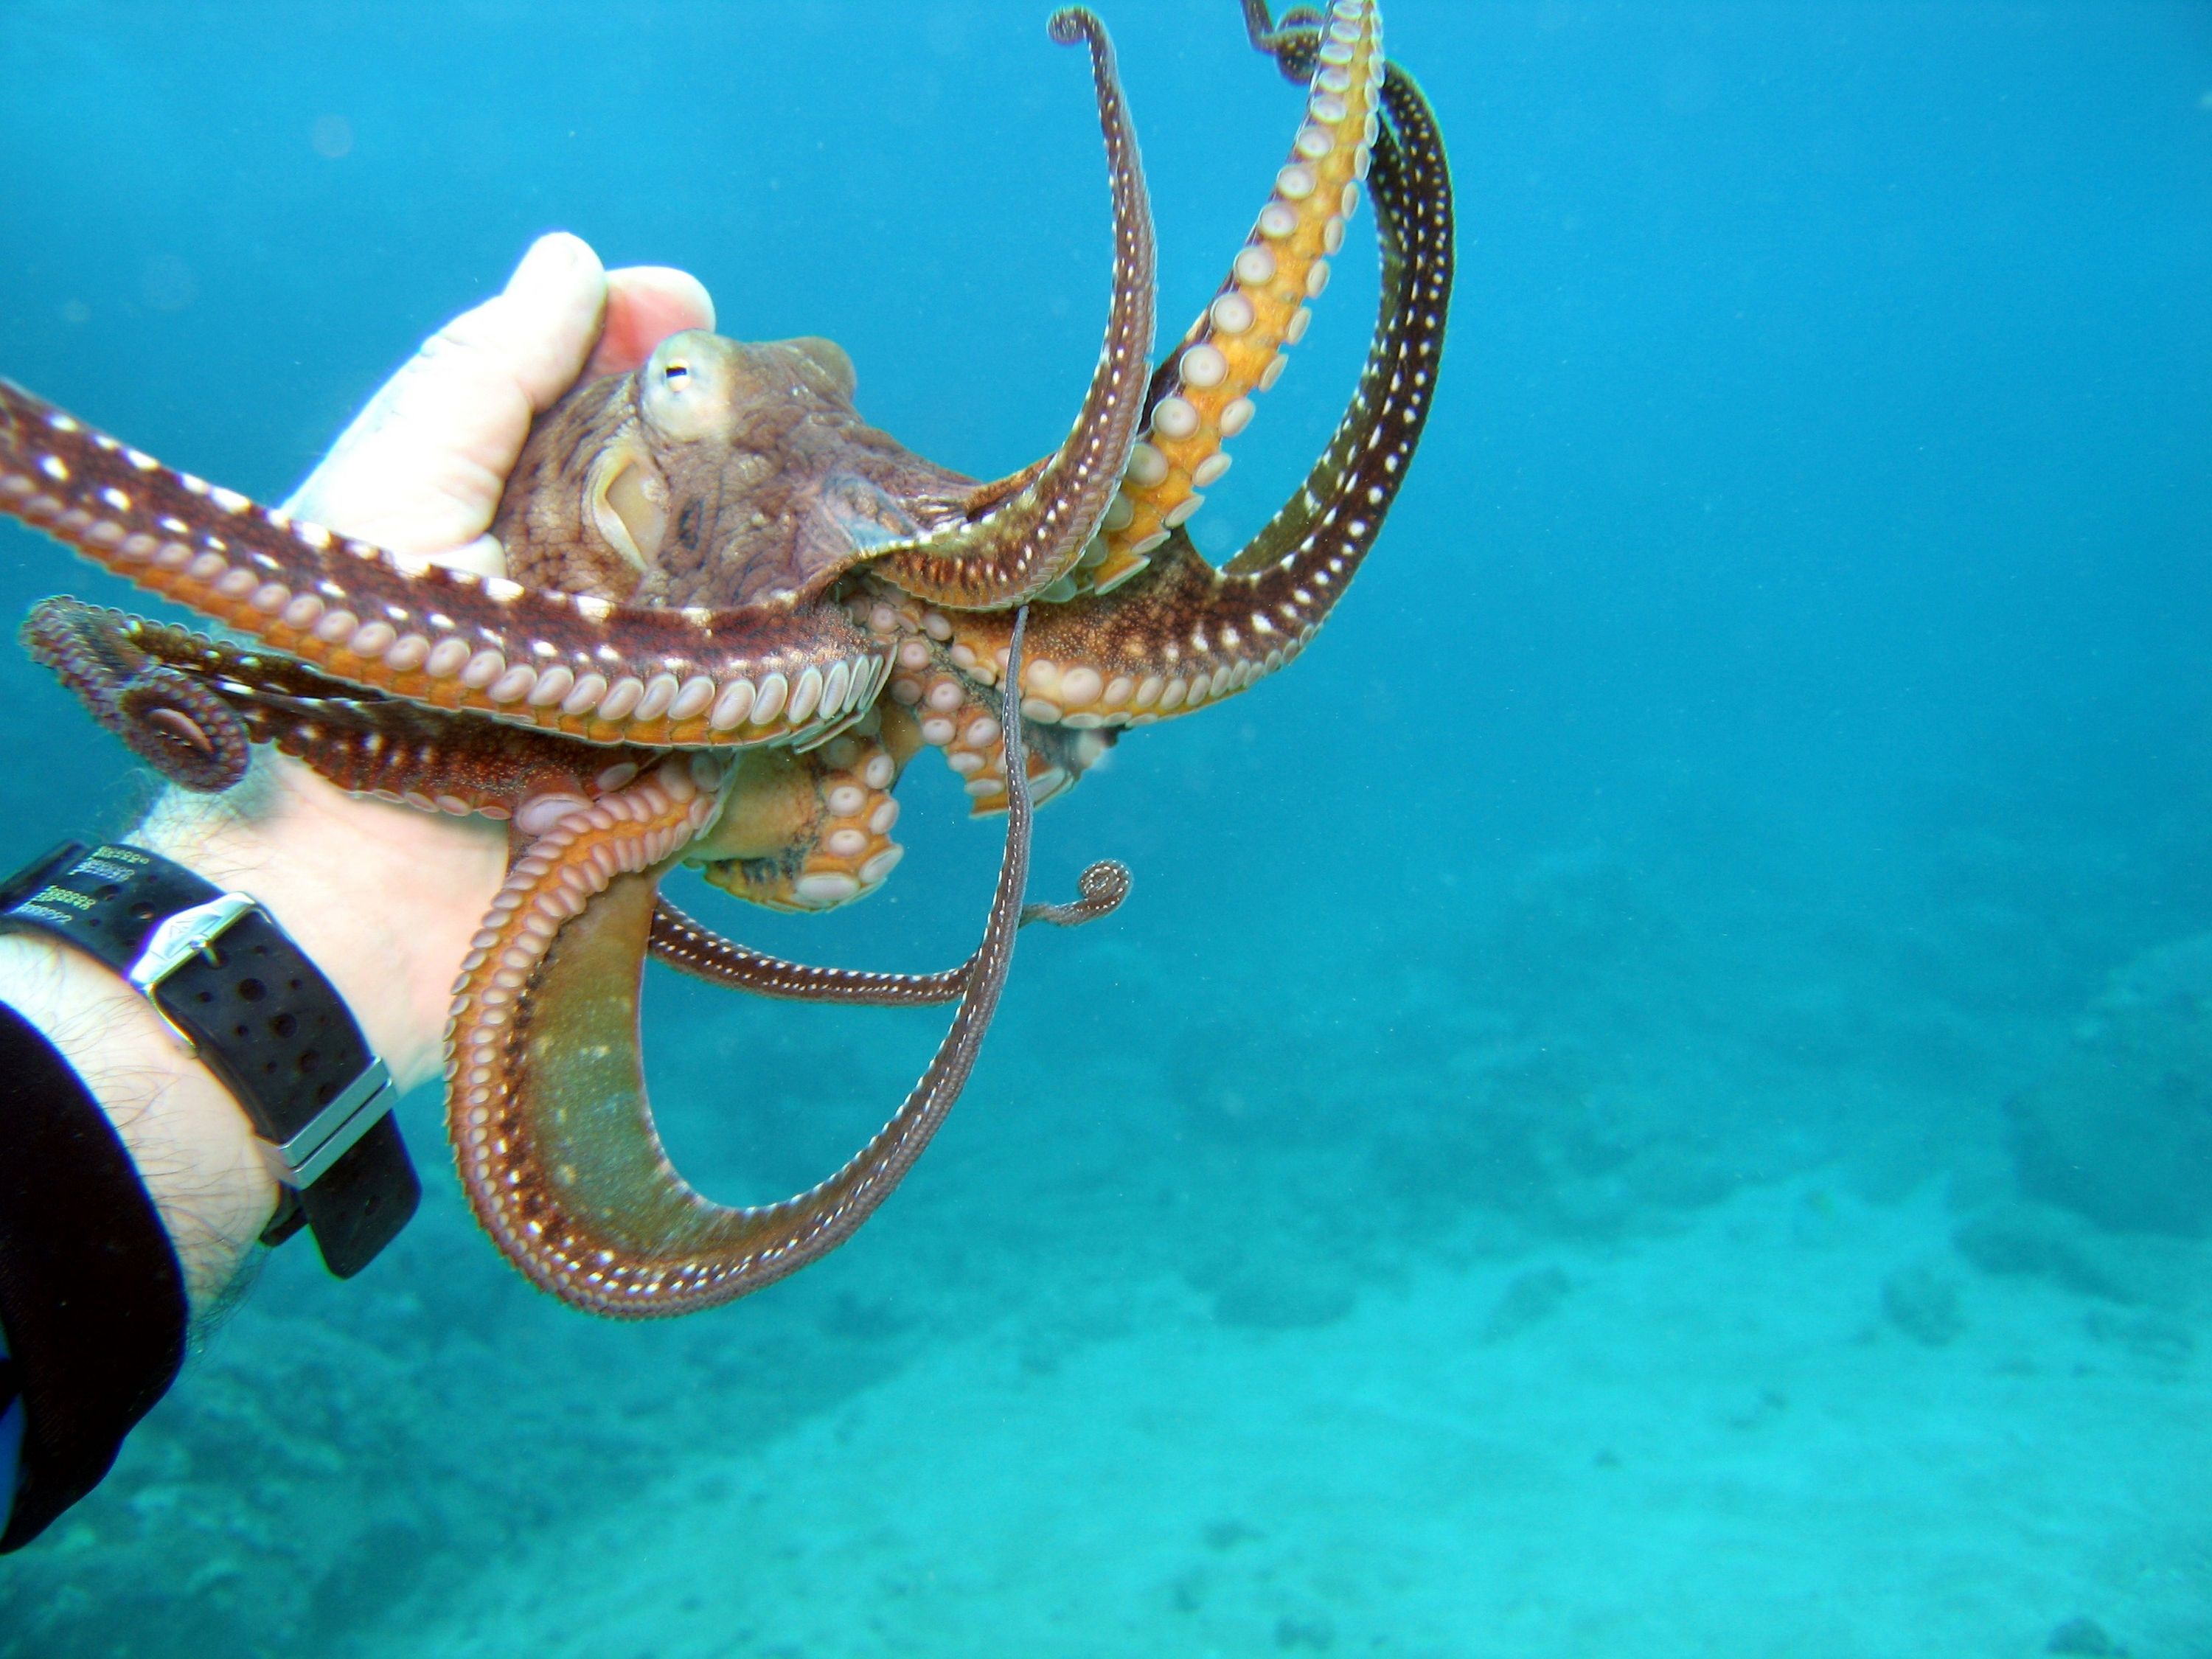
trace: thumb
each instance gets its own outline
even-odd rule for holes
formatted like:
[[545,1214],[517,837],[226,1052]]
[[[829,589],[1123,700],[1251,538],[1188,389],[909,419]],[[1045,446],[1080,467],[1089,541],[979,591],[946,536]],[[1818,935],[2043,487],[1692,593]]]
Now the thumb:
[[430,338],[378,392],[287,505],[293,514],[400,553],[466,556],[448,562],[496,570],[497,549],[484,535],[533,417],[574,383],[599,337],[608,301],[607,275],[592,248],[573,234],[555,232],[532,244],[501,294],[455,319]]

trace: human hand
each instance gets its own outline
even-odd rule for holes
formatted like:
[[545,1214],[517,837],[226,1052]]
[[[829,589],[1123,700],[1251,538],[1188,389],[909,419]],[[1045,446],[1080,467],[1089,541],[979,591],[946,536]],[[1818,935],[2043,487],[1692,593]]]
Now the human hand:
[[648,266],[605,272],[589,246],[569,234],[555,232],[533,244],[501,295],[449,323],[374,395],[285,507],[295,516],[390,550],[489,574],[504,574],[500,549],[486,532],[532,421],[578,380],[626,373],[641,365],[659,341],[681,330],[714,326],[713,302],[697,280],[679,270]]
[[[670,332],[713,325],[712,302],[696,280],[672,270],[642,268],[608,273],[580,238],[555,233],[533,245],[501,294],[442,328],[374,398],[286,506],[294,515],[392,550],[494,574],[503,574],[499,549],[486,532],[532,421],[580,378],[629,371]],[[209,811],[206,799],[171,791],[143,828],[158,849],[219,882],[245,882],[335,981],[403,1088],[434,1075],[453,972],[504,872],[505,830],[488,820],[453,818],[344,794],[295,763],[268,755],[255,781]]]
[[[387,549],[492,574],[503,574],[501,551],[487,531],[532,420],[579,380],[634,369],[668,333],[714,325],[712,301],[694,277],[659,267],[605,272],[591,248],[574,235],[555,233],[533,245],[501,294],[445,326],[378,392],[285,507],[295,516]],[[245,787],[214,801],[171,790],[140,829],[149,845],[217,882],[242,885],[261,901],[335,982],[403,1089],[434,1075],[454,972],[505,871],[506,831],[486,819],[459,819],[344,794],[296,763],[267,754]]]
[[[580,239],[556,233],[533,244],[502,293],[446,325],[376,394],[287,505],[293,515],[389,549],[491,574],[502,574],[500,550],[487,530],[532,421],[579,379],[634,369],[668,333],[714,325],[712,302],[696,278],[661,267],[607,271]],[[504,827],[349,796],[284,757],[262,753],[246,782],[220,798],[167,791],[131,837],[221,885],[252,894],[331,979],[402,1089],[435,1076],[454,973],[505,872]],[[55,1042],[110,1113],[155,1195],[179,1249],[196,1316],[222,1300],[277,1198],[241,1109],[198,1062],[185,1057],[152,1008],[94,962],[33,934],[0,939],[0,994]]]

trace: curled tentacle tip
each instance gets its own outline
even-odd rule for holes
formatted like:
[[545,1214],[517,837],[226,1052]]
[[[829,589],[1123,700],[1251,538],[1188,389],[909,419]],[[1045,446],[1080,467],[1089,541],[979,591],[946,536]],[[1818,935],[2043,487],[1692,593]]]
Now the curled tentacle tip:
[[139,698],[125,692],[118,707],[139,729],[127,735],[127,745],[176,785],[192,793],[218,793],[242,781],[248,769],[251,752],[244,745],[243,732],[226,729],[236,726],[235,716],[227,716],[223,723],[211,729],[185,710],[155,694]]
[[181,710],[167,707],[155,707],[137,712],[149,725],[206,756],[213,757],[217,746],[206,732]]
[[1274,58],[1284,78],[1297,85],[1309,81],[1315,67],[1313,54],[1318,50],[1320,30],[1328,20],[1322,8],[1300,4],[1286,9],[1279,21],[1271,19],[1269,0],[1243,0],[1249,41],[1255,49]]
[[1048,22],[1048,34],[1054,41],[1063,46],[1087,42],[1095,47],[1105,45],[1106,33],[1103,23],[1097,15],[1085,6],[1062,8],[1054,13]]
[[1024,906],[1021,919],[1024,926],[1040,921],[1063,927],[1079,927],[1113,913],[1127,897],[1133,881],[1128,867],[1116,860],[1103,860],[1088,866],[1078,878],[1079,899],[1070,903],[1031,903]]
[[1084,904],[1092,917],[1102,916],[1118,908],[1129,894],[1133,881],[1129,867],[1118,860],[1102,860],[1089,866],[1079,875],[1078,886]]

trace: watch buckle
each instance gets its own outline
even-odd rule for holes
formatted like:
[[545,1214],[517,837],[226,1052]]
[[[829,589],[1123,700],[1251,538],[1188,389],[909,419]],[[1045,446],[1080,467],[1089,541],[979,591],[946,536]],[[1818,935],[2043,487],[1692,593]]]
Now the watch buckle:
[[194,956],[204,951],[244,915],[258,907],[250,895],[233,891],[176,913],[161,921],[149,935],[140,954],[128,971],[127,978],[142,994],[150,997],[154,989]]
[[258,908],[255,900],[243,892],[230,891],[167,917],[149,934],[138,957],[127,971],[126,979],[161,1012],[188,1055],[197,1057],[197,1046],[168,1017],[153,994],[157,988],[195,956],[205,954],[211,963],[215,961],[211,948],[215,941],[248,913]]

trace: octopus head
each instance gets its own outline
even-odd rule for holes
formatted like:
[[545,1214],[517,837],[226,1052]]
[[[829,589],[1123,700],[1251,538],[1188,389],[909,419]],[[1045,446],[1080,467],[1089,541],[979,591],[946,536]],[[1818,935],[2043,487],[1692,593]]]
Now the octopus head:
[[507,550],[509,574],[526,584],[648,605],[720,606],[795,604],[817,597],[882,544],[915,533],[917,524],[901,501],[941,488],[948,477],[864,422],[853,404],[856,377],[848,354],[826,338],[746,343],[696,330],[670,336],[635,373],[580,385],[536,424],[494,527]]
[[748,412],[787,401],[795,409],[851,416],[856,378],[848,356],[835,343],[814,337],[774,343],[743,343],[696,330],[682,331],[663,341],[635,375],[635,398],[647,440],[653,445],[678,447],[709,441],[732,441],[742,434]]

